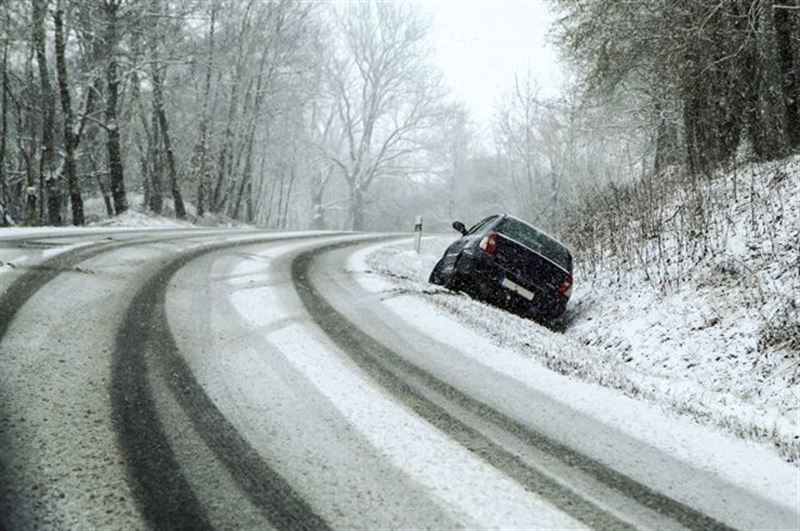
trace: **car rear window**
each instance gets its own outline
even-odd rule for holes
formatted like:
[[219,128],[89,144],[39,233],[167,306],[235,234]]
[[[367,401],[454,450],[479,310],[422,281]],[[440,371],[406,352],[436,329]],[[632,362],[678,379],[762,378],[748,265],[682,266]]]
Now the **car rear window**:
[[527,224],[512,218],[507,218],[498,226],[497,231],[502,234],[514,240],[544,256],[563,268],[568,271],[572,272],[572,261],[570,253],[562,244]]
[[473,234],[484,228],[487,224],[494,220],[499,216],[493,215],[484,219],[477,223],[468,230],[466,234]]

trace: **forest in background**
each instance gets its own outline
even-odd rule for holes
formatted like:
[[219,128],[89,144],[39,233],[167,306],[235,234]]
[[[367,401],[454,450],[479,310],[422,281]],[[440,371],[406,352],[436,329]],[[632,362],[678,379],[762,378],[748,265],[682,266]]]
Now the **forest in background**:
[[[574,76],[560,98],[540,98],[534,72],[520,72],[498,98],[494,124],[474,124],[465,105],[450,98],[430,60],[429,23],[417,4],[383,2],[339,3],[245,0],[0,0],[2,91],[0,118],[0,205],[3,223],[34,225],[84,224],[83,201],[102,197],[108,217],[123,213],[134,199],[140,208],[181,218],[235,219],[277,229],[408,230],[415,214],[425,214],[427,228],[442,229],[457,218],[469,223],[490,212],[509,211],[562,236],[580,252],[591,248],[621,227],[611,221],[633,216],[644,226],[656,227],[655,211],[675,189],[702,190],[697,181],[743,161],[778,159],[800,150],[800,2],[796,0],[697,0],[693,2],[558,0],[549,4],[560,16],[553,33]],[[691,221],[702,225],[701,211]],[[490,128],[492,142],[482,141]]]

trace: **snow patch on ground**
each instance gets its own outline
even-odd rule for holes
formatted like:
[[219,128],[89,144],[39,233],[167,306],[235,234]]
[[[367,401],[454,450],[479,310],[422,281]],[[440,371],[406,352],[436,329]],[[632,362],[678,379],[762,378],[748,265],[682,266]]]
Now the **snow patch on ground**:
[[196,207],[190,203],[184,203],[188,219],[180,220],[175,217],[173,201],[164,197],[162,214],[158,215],[145,209],[143,194],[127,193],[129,209],[117,216],[108,215],[103,197],[97,196],[86,198],[83,203],[86,226],[82,227],[69,226],[69,214],[65,220],[65,226],[59,227],[48,226],[42,227],[6,227],[0,228],[0,240],[4,237],[35,235],[45,230],[49,233],[71,233],[72,231],[91,228],[118,229],[134,228],[139,229],[165,229],[207,227],[242,228],[255,228],[255,227],[218,214],[206,213],[201,217],[196,216]]
[[164,198],[162,214],[158,215],[145,209],[143,194],[127,193],[129,209],[119,216],[108,216],[102,197],[93,197],[84,202],[84,207],[87,221],[90,226],[152,227],[163,228],[190,228],[198,226],[206,227],[253,228],[253,226],[232,219],[223,215],[206,212],[201,218],[196,215],[196,207],[188,201],[184,203],[187,219],[183,220],[176,219],[173,201],[169,198]]
[[191,228],[196,226],[187,220],[180,220],[134,210],[128,210],[117,216],[104,220],[91,223],[89,226],[117,227],[134,228]]

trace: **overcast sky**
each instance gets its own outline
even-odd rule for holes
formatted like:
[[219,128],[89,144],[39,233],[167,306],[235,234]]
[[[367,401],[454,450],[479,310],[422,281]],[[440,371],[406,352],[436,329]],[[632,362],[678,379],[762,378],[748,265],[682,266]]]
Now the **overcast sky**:
[[480,0],[470,1],[429,0],[418,3],[432,18],[431,41],[434,48],[434,62],[442,69],[447,84],[456,98],[467,105],[476,124],[488,128],[500,99],[512,84],[515,72],[522,74],[529,68],[539,84],[542,96],[553,96],[560,93],[564,77],[555,48],[548,41],[547,34],[555,17],[547,2],[539,0],[500,1]]

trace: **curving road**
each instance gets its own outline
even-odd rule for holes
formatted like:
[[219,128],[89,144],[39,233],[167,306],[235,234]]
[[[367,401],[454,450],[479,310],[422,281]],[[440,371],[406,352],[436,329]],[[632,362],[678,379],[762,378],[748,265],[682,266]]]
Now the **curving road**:
[[378,294],[365,291],[347,269],[348,258],[357,250],[391,236],[210,230],[63,232],[0,238],[0,528],[273,528],[277,529],[400,528],[797,529],[799,516],[791,507],[692,467],[471,359],[385,310]]

